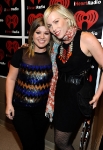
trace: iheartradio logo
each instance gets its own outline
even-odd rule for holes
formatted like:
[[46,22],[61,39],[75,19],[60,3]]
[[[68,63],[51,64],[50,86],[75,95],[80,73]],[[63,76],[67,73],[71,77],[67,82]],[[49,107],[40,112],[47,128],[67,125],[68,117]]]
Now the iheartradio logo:
[[5,55],[3,50],[1,48],[0,50],[0,62],[4,57]]
[[30,26],[34,20],[40,17],[43,17],[43,14],[40,13],[36,15],[34,14],[30,14],[28,17],[28,22]]
[[12,53],[12,49],[15,53],[16,52],[19,46],[19,43],[16,41],[11,42],[13,41],[7,41],[6,43],[6,47],[9,52]]
[[67,8],[68,8],[70,4],[70,0],[50,0],[49,5],[53,5],[55,3],[60,3],[61,4]]
[[13,16],[7,15],[5,19],[6,24],[10,29],[12,26],[13,30],[17,25],[19,20],[17,15],[11,15]]
[[[33,3],[31,4],[34,4],[35,0],[29,0]],[[38,0],[38,5],[41,1],[42,0]]]
[[3,7],[2,9],[2,5],[0,5],[0,16],[2,12]]
[[98,11],[93,10],[89,10],[89,11],[85,13],[84,11],[80,11],[76,12],[74,16],[75,16],[77,24],[80,29],[82,29],[82,25],[85,21],[87,24],[87,30],[94,25],[97,21],[99,17],[98,13],[96,12]]
[[10,7],[11,2],[12,2],[12,6],[14,6],[14,4],[15,4],[17,0],[10,0],[12,1],[8,0],[4,0],[9,7]]

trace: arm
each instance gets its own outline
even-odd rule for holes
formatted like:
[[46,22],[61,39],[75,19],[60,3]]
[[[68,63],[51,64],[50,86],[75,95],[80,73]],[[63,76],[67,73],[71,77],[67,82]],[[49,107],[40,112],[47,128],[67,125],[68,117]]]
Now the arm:
[[97,90],[95,94],[90,102],[90,104],[93,104],[93,108],[95,108],[97,105],[99,98],[101,95],[103,91],[103,73],[102,73],[99,85]]
[[9,119],[13,119],[14,115],[14,109],[12,104],[12,100],[14,88],[16,80],[18,74],[18,70],[20,69],[13,67],[11,64],[10,67],[9,72],[6,79],[6,108],[5,112],[7,116]]
[[[101,66],[103,69],[103,49],[101,45],[95,36],[88,32],[84,32],[82,35],[81,40],[81,46],[83,50],[84,53],[89,56],[93,56],[95,60],[96,60],[100,67]],[[97,105],[98,100],[101,94],[102,94],[103,88],[103,75],[102,73],[100,83],[98,89],[93,97],[93,98],[90,102],[90,104],[93,104],[93,108],[95,108]]]

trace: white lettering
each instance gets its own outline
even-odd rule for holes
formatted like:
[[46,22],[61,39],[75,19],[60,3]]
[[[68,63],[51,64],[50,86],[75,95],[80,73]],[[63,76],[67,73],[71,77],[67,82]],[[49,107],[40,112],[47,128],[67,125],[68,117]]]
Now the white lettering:
[[101,4],[101,1],[96,0],[94,1],[88,1],[88,4],[91,5],[97,4]]
[[16,8],[11,8],[11,11],[19,11],[19,8],[15,7]]
[[42,6],[36,6],[36,9],[41,9],[45,8],[45,5],[40,5]]
[[20,33],[17,29],[16,31],[12,30],[12,33],[16,33],[19,34]]
[[101,1],[99,0],[94,0],[96,1],[92,1],[80,2],[77,1],[76,3],[74,0],[74,6],[79,6],[88,5],[92,5],[101,4]]
[[2,62],[0,62],[1,65],[6,65],[6,63]]
[[91,33],[96,36],[98,35],[98,32],[92,31]]
[[0,18],[0,22],[3,22],[5,20],[1,19]]

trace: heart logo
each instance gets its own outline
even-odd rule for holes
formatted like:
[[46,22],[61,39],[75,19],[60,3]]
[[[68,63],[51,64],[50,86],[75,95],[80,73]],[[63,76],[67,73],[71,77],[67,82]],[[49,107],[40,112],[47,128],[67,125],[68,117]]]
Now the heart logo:
[[28,24],[31,25],[34,20],[40,17],[43,17],[43,14],[39,13],[37,15],[31,14],[28,16]]
[[0,16],[2,12],[2,5],[0,5]]
[[12,49],[14,53],[18,50],[19,45],[20,44],[16,41],[11,42],[13,41],[7,41],[6,43],[6,47],[9,52],[12,53]]
[[[34,0],[29,0],[33,3],[31,4],[34,4]],[[38,5],[41,1],[42,0],[38,0]]]
[[[10,0],[5,0],[5,1],[10,8]],[[18,0],[12,0],[12,7],[16,2]]]
[[17,15],[11,15],[13,16],[7,15],[5,19],[5,21],[7,25],[9,28],[13,28],[14,29],[17,25],[19,20]]
[[60,3],[61,4],[67,8],[68,8],[70,4],[70,0],[50,0],[49,5],[52,5],[56,3]]
[[1,48],[0,50],[0,62],[4,57],[5,55],[3,50]]
[[89,10],[89,11],[85,13],[84,11],[79,11],[74,14],[75,18],[76,18],[77,24],[80,29],[82,29],[82,25],[84,21],[85,22],[87,23],[87,30],[94,25],[97,21],[99,17],[99,16],[97,12],[98,11],[93,10]]

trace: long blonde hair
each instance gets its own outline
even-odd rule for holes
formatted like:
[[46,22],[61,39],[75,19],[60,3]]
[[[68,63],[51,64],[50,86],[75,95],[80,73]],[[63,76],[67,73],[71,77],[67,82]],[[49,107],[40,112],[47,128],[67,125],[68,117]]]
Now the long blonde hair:
[[[35,19],[32,23],[30,27],[29,35],[28,42],[29,46],[27,51],[28,53],[29,58],[31,55],[33,57],[34,56],[33,45],[33,35],[36,29],[41,26],[45,26],[44,20],[43,17],[38,17],[40,18]],[[51,35],[50,41],[47,46],[47,48],[46,46],[48,52],[49,54],[53,46],[53,39]]]
[[[67,18],[68,20],[68,26],[71,27],[77,27],[77,25],[74,15],[72,11],[66,8],[62,5],[60,3],[56,3],[54,4],[49,6],[44,12],[44,16],[42,17],[44,17],[44,21],[47,28],[47,21],[46,23],[47,19],[53,10],[54,11],[55,11],[59,13],[63,18]],[[60,41],[53,35],[52,34],[54,41],[58,43]]]

